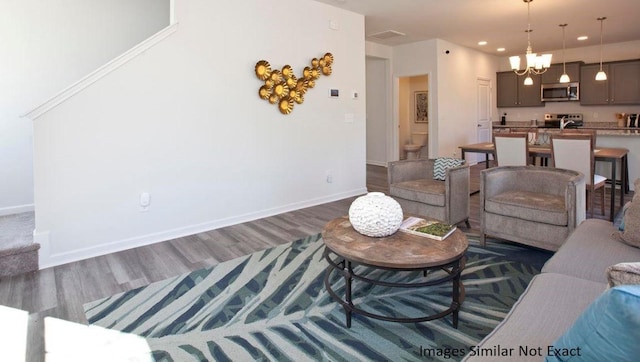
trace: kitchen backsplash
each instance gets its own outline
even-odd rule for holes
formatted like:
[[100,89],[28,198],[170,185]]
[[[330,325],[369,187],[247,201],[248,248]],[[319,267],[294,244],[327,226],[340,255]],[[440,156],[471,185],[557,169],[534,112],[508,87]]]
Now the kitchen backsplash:
[[584,123],[599,123],[608,124],[611,126],[617,126],[616,113],[640,113],[640,105],[619,106],[582,106],[577,102],[550,102],[541,107],[502,108],[498,108],[498,114],[493,117],[493,121],[500,121],[500,117],[506,112],[507,114],[506,118],[507,122],[531,122],[531,120],[536,119],[540,122],[544,120],[544,113],[551,113],[563,114],[568,113],[582,113],[583,117]]

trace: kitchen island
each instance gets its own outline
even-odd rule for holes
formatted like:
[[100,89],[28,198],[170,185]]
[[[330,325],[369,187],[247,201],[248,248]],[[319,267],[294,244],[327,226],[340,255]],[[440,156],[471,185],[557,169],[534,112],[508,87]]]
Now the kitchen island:
[[[640,178],[640,128],[618,127],[616,123],[610,122],[585,122],[583,126],[576,129],[595,129],[597,134],[596,148],[624,148],[628,150],[627,160],[629,176],[630,181]],[[496,121],[492,126],[494,132],[502,132],[511,130],[524,132],[535,129],[540,134],[547,134],[560,132],[559,128],[547,128],[542,125],[532,125],[528,122],[509,122],[505,125],[501,125]],[[611,167],[608,163],[598,162],[596,165],[596,173],[603,175],[611,175]],[[617,179],[621,181],[621,176],[618,167],[617,174]],[[548,140],[548,136],[543,138]],[[632,189],[634,185],[629,185]]]

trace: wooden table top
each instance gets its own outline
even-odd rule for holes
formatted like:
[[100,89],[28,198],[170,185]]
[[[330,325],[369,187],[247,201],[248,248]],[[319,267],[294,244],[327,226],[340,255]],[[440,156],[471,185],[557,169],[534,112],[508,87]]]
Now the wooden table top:
[[351,261],[381,267],[403,269],[416,269],[434,267],[445,265],[462,257],[468,248],[468,240],[465,234],[458,229],[444,240],[440,241],[399,231],[387,237],[377,238],[365,236],[357,232],[352,226],[347,215],[328,222],[321,234],[326,247],[335,253]]

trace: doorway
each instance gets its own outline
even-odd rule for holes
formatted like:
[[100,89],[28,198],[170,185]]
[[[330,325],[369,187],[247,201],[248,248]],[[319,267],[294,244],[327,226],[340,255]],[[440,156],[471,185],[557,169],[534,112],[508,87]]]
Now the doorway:
[[[424,159],[429,157],[428,147],[429,139],[429,124],[430,108],[429,77],[427,74],[398,78],[398,150],[400,159],[415,158],[420,158]],[[421,146],[417,152],[411,151],[417,149],[408,145],[416,145]]]
[[[477,143],[492,142],[492,130],[491,125],[492,109],[491,104],[492,100],[491,83],[490,79],[478,78],[477,81],[477,106],[478,104],[477,113]],[[476,163],[483,162],[484,159],[482,154],[475,154],[476,159]]]

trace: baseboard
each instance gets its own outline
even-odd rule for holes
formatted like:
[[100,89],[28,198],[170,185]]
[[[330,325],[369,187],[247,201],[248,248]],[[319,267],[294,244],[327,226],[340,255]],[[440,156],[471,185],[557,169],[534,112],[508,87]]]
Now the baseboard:
[[15,214],[26,212],[33,212],[34,210],[34,204],[26,204],[24,205],[19,205],[1,208],[0,209],[0,216],[12,215]]
[[381,161],[371,161],[369,160],[365,162],[368,165],[372,165],[377,166],[386,167],[388,166],[387,162]]
[[209,231],[280,214],[356,196],[367,194],[367,188],[359,188],[353,190],[324,197],[312,199],[240,215],[187,226],[134,237],[76,250],[60,253],[51,253],[51,243],[48,231],[34,231],[34,242],[41,244],[39,263],[41,269],[52,267],[59,265],[143,246]]

